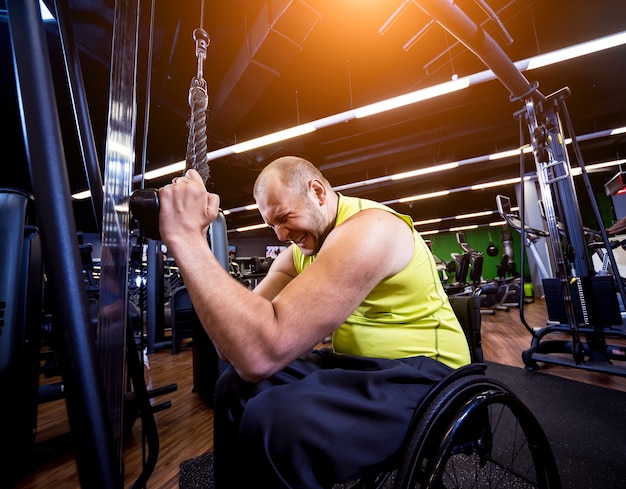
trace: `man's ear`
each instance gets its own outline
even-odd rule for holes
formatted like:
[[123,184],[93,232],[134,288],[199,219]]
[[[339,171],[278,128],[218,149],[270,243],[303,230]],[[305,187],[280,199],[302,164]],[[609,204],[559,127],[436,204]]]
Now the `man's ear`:
[[321,181],[317,179],[313,179],[309,181],[309,187],[315,195],[320,205],[325,204],[327,199],[327,189]]

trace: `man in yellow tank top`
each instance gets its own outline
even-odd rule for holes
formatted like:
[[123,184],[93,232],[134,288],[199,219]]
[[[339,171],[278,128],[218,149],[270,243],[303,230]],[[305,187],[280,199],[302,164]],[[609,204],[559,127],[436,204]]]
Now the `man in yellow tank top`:
[[[261,215],[280,240],[292,242],[290,247],[276,258],[266,276],[252,292],[225,273],[207,245],[206,232],[219,210],[219,196],[206,192],[201,177],[192,170],[160,191],[160,229],[163,240],[176,260],[201,322],[220,355],[230,366],[218,380],[215,393],[215,480],[217,489],[234,487],[321,488],[353,478],[392,457],[400,447],[418,400],[447,373],[470,362],[468,344],[442,287],[432,255],[408,218],[376,202],[339,195],[314,165],[303,159],[289,156],[275,160],[259,174],[253,192]],[[314,349],[321,339],[332,334],[332,349]]]

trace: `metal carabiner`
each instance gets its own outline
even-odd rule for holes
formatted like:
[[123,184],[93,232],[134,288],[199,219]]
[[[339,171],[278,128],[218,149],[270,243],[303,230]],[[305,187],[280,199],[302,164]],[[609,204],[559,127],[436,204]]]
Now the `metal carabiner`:
[[200,28],[196,28],[193,32],[193,37],[196,43],[196,56],[198,60],[197,75],[197,79],[203,79],[203,63],[206,58],[207,49],[210,43],[210,38],[208,34],[204,29]]

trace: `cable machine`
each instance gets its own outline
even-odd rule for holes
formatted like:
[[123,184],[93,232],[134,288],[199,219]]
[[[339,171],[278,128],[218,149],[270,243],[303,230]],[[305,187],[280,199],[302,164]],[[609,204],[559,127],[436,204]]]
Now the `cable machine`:
[[[73,215],[62,140],[47,48],[38,2],[7,2],[12,44],[23,124],[38,223],[40,230],[53,312],[59,326],[57,333],[63,354],[62,374],[66,401],[81,485],[85,487],[120,487],[123,483],[121,450],[121,423],[125,382],[124,373],[126,319],[125,280],[116,288],[103,289],[100,299],[104,305],[99,316],[99,326],[109,324],[111,328],[100,329],[97,335],[91,326],[91,317],[83,279],[77,232]],[[75,46],[70,47],[71,31],[63,30],[67,5],[59,1],[56,5],[61,37],[64,43],[68,82],[72,90],[77,122],[85,123],[86,109],[83,87],[75,65],[67,56]],[[120,223],[108,215],[104,221],[111,229],[103,230],[105,254],[120,260],[120,267],[105,257],[105,268],[110,265],[124,272],[121,256],[107,232],[118,231],[119,244],[123,246],[123,233],[110,222]],[[102,187],[90,180],[95,203],[100,201]],[[138,398],[143,377],[133,376],[133,383]],[[114,333],[113,350],[106,348],[109,333]],[[87,141],[82,137],[83,155],[87,163]],[[134,352],[130,351],[129,366],[136,367],[132,361]],[[93,173],[99,175],[97,164]],[[103,214],[94,208],[96,216]],[[113,368],[102,370],[102,365]]]
[[105,488],[119,487],[120,476],[114,448],[114,439],[106,408],[107,404],[98,365],[94,334],[90,325],[87,295],[82,278],[82,266],[67,174],[65,157],[45,36],[38,1],[7,0],[7,5],[15,69],[32,185],[45,265],[52,294],[52,303],[57,305],[54,313],[64,328],[63,335],[68,353],[63,375],[66,385],[65,390],[70,426],[77,449],[76,457],[81,483],[84,487]]
[[[124,486],[123,437],[130,393],[132,398],[133,415],[141,416],[143,436],[149,446],[143,470],[131,487],[145,487],[158,457],[158,436],[149,399],[156,394],[146,389],[141,363],[128,320],[129,206],[134,166],[137,101],[136,96],[140,9],[140,0],[121,0],[115,2],[111,60],[111,73],[103,193],[99,166],[95,154],[82,80],[68,13],[67,0],[55,0],[55,7],[77,127],[96,218],[102,234],[102,253],[97,331],[92,328],[92,316],[88,301],[67,173],[65,156],[46,40],[38,0],[21,1],[7,0],[7,7],[13,56],[36,215],[55,318],[62,327],[58,333],[63,348],[62,369],[63,385],[81,487],[117,489]],[[192,144],[188,145],[188,155],[202,164],[204,154],[205,172],[199,171],[208,179],[205,119],[202,114],[209,100],[205,97],[205,105],[193,111],[195,119]],[[210,228],[216,255],[226,266],[228,256],[224,215]],[[200,50],[208,46],[208,35],[201,30],[194,34]],[[201,63],[199,56],[199,76],[195,83],[202,88]],[[190,92],[190,98],[202,104],[202,97]]]
[[[606,344],[606,337],[625,338],[619,302],[624,304],[625,290],[589,180],[564,100],[570,93],[566,87],[548,96],[541,94],[536,83],[529,83],[492,37],[480,28],[451,0],[416,0],[415,3],[484,62],[510,92],[510,102],[522,102],[523,108],[514,115],[520,119],[521,147],[524,143],[522,124],[526,125],[533,151],[535,167],[545,217],[553,277],[544,278],[544,288],[550,292],[547,298],[548,312],[552,323],[536,331],[527,325],[523,316],[523,297],[520,297],[520,317],[532,336],[531,347],[523,352],[523,360],[528,369],[539,369],[539,361],[626,376],[626,369],[612,360],[626,360],[626,347]],[[614,275],[597,275],[593,268],[584,230],[565,141],[565,129],[572,140],[574,150]],[[503,25],[489,9],[484,8],[506,39],[510,38]],[[522,242],[525,242],[524,202],[522,189],[520,207]],[[520,150],[520,169],[522,182],[525,175],[524,156]],[[549,333],[556,333],[560,340],[544,339]],[[524,249],[522,245],[522,264],[524,260]],[[485,2],[476,0],[482,6]]]

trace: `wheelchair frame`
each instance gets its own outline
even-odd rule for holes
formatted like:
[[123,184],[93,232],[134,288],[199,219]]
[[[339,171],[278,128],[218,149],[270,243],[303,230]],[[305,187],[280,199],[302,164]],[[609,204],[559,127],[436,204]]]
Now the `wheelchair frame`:
[[561,484],[556,462],[548,440],[537,419],[521,400],[503,383],[486,375],[487,365],[479,363],[472,363],[453,372],[434,387],[417,407],[400,454],[381,472],[365,476],[347,486],[351,489],[381,489],[491,487],[560,488]]
[[480,296],[452,296],[449,300],[468,340],[472,363],[453,371],[433,387],[417,405],[404,441],[397,455],[384,466],[372,468],[371,473],[361,474],[361,478],[343,485],[334,485],[335,489],[375,489],[510,487],[559,489],[561,484],[556,462],[548,440],[537,419],[519,398],[502,382],[486,375],[487,366],[482,360]]

